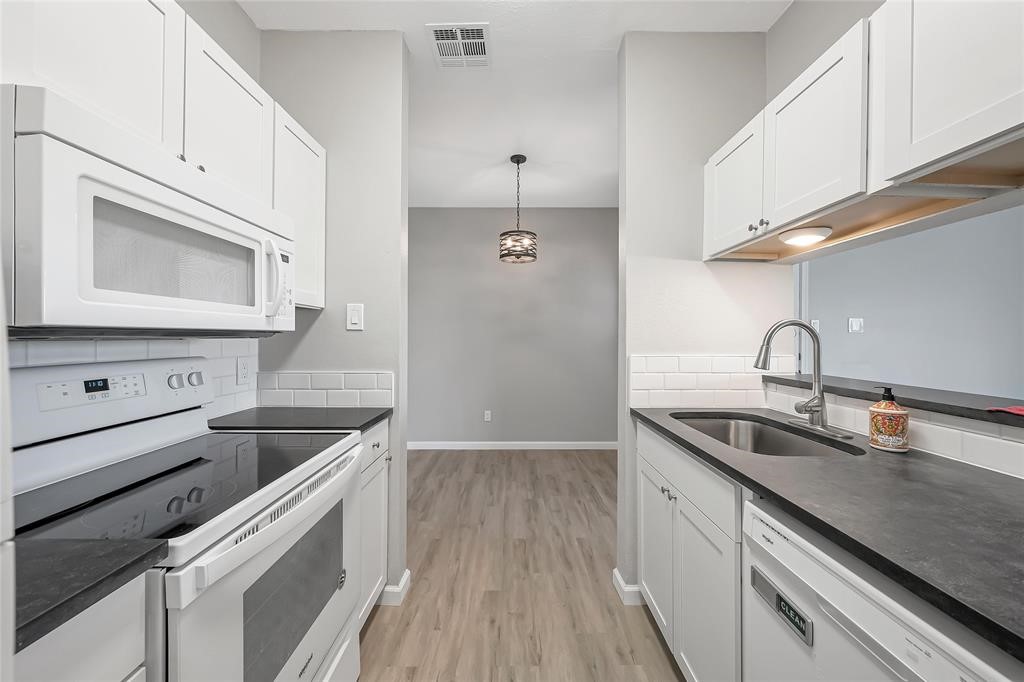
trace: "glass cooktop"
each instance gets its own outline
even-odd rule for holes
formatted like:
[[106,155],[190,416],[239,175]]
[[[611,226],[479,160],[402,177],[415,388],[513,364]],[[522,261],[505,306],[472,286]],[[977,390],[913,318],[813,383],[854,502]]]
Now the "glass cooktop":
[[210,433],[18,495],[13,499],[17,537],[65,539],[124,539],[135,538],[168,539],[187,534],[346,437],[348,433],[319,435]]

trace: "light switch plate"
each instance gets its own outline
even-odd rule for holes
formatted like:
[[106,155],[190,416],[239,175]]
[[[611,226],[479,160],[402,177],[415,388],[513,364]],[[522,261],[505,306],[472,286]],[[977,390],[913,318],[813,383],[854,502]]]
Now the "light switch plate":
[[852,318],[848,318],[848,333],[864,333],[864,318],[854,318],[850,317]]
[[346,324],[346,330],[361,331],[365,329],[364,322],[364,304],[360,303],[347,303]]

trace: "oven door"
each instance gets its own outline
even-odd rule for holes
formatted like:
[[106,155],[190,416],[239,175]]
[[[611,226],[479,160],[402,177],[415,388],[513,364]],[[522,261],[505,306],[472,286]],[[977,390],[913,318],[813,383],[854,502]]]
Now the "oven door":
[[171,682],[311,680],[357,604],[359,587],[358,520],[358,463],[361,446],[357,446],[186,566],[166,573],[167,639],[168,678]]
[[294,265],[291,241],[151,180],[42,134],[17,136],[15,143],[14,311],[10,318],[14,327],[138,330],[153,329],[269,332],[295,329],[291,289]]

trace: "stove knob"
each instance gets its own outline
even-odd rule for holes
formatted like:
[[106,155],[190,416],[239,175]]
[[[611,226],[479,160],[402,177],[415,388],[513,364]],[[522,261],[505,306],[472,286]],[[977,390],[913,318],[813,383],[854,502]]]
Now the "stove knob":
[[168,513],[175,514],[180,514],[184,508],[185,499],[179,496],[174,496],[169,502],[166,508]]
[[185,380],[183,374],[179,373],[177,374],[172,374],[168,376],[167,381],[168,386],[172,389],[179,389],[183,388],[185,384]]
[[204,384],[204,378],[202,372],[199,371],[189,372],[187,379],[189,384],[194,387],[200,386]]
[[203,498],[205,494],[205,490],[200,487],[193,487],[189,492],[187,496],[187,501],[191,503],[201,503]]

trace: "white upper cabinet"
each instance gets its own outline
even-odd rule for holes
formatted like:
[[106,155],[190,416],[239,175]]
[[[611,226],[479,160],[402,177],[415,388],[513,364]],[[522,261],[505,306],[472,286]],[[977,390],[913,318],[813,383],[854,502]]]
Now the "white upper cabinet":
[[[770,102],[764,113],[764,215],[769,229],[776,228],[866,191],[868,88],[867,20],[861,20]],[[746,204],[747,196],[741,193],[740,200]]]
[[184,154],[186,162],[248,195],[270,204],[272,200],[273,177],[274,103],[270,96],[192,20],[188,18],[186,35],[185,84],[185,121]]
[[323,308],[325,304],[326,167],[326,152],[280,105],[275,105],[273,202],[274,208],[290,216],[294,224],[297,263],[295,285],[295,304],[304,307]]
[[926,0],[889,0],[886,31],[885,146],[885,171],[888,177],[898,177],[1008,131],[1024,127],[1024,4],[1018,0],[975,0],[971,2],[937,2]]
[[0,81],[48,88],[111,122],[177,154],[182,149],[182,132],[185,31],[186,13],[172,0],[142,0],[135,2],[53,1],[0,3],[3,18],[0,39]]
[[704,169],[704,218],[703,251],[706,258],[754,236],[764,228],[762,207],[764,144],[764,116],[762,111],[709,159]]

